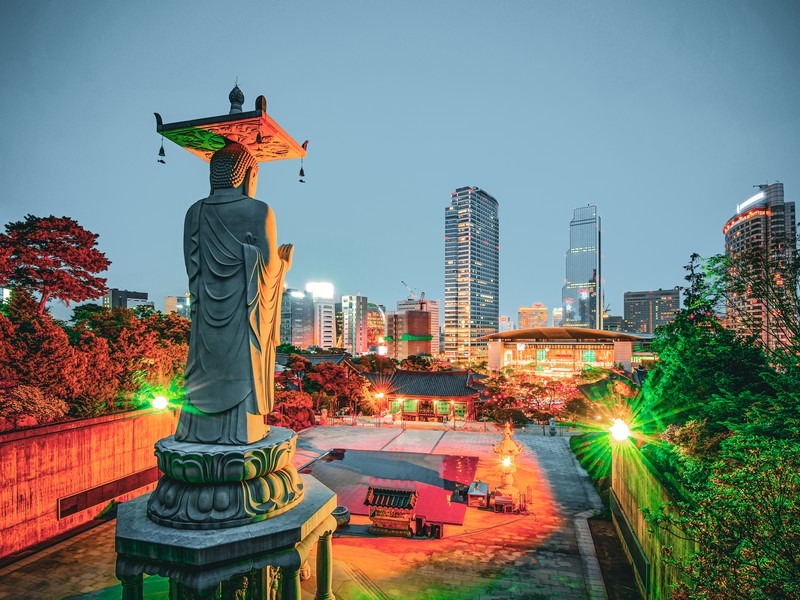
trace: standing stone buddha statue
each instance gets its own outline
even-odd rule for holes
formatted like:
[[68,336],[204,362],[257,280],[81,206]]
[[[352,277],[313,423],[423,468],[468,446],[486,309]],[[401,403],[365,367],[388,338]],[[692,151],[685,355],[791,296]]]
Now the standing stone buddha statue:
[[280,330],[280,306],[284,277],[291,265],[293,246],[278,246],[275,217],[268,204],[254,199],[259,164],[244,145],[230,141],[213,155],[210,162],[211,194],[191,206],[186,215],[184,230],[184,254],[191,296],[191,337],[185,376],[186,395],[175,437],[176,441],[215,444],[250,444],[265,438],[269,431],[264,416],[273,409],[275,356]]

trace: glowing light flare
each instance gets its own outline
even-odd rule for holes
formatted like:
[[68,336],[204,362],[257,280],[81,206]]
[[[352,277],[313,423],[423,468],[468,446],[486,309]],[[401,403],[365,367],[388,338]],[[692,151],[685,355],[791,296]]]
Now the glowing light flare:
[[503,467],[507,467],[506,468],[511,466],[511,457],[507,456],[502,459],[502,463]]
[[168,400],[164,395],[159,395],[152,398],[151,404],[155,409],[162,410],[167,408],[169,404]]
[[615,419],[612,425],[609,430],[613,439],[620,442],[627,440],[631,433],[629,428],[626,423],[619,419]]

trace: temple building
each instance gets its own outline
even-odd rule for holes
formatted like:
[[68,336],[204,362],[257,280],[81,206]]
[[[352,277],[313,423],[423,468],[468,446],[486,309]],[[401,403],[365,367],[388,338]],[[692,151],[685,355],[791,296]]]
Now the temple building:
[[468,371],[442,371],[436,372],[396,370],[388,378],[384,375],[376,374],[365,374],[369,380],[372,394],[380,397],[384,402],[387,409],[400,421],[425,421],[474,420],[479,412],[478,405],[485,387],[482,382],[485,376]]

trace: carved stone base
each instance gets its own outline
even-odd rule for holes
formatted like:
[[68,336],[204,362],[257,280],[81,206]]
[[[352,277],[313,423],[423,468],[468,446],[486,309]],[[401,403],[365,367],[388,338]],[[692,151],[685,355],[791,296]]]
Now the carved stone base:
[[198,444],[175,441],[173,435],[156,443],[156,455],[160,470],[166,475],[159,480],[157,488],[148,500],[148,517],[160,525],[181,529],[214,529],[240,526],[261,521],[283,513],[300,501],[304,492],[303,483],[290,461],[296,450],[296,434],[291,430],[274,427],[268,437],[254,444],[237,446]]

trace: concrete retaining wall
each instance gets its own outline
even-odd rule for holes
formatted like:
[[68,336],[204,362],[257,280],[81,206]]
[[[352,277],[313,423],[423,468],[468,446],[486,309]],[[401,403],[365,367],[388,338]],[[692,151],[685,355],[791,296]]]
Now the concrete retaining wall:
[[177,422],[177,411],[149,409],[38,427],[0,434],[0,558],[4,557],[63,533],[91,520],[107,506],[111,499],[126,500],[154,489],[157,475],[153,446],[157,440],[174,433]]
[[665,599],[669,597],[672,586],[681,581],[681,574],[677,568],[665,563],[661,553],[666,546],[674,559],[690,556],[695,550],[694,544],[662,530],[648,531],[650,527],[641,512],[642,508],[656,509],[664,503],[673,501],[672,497],[654,474],[640,453],[630,441],[623,444],[612,444],[612,493],[610,498],[613,520],[625,550],[631,560],[641,593],[645,599]]

